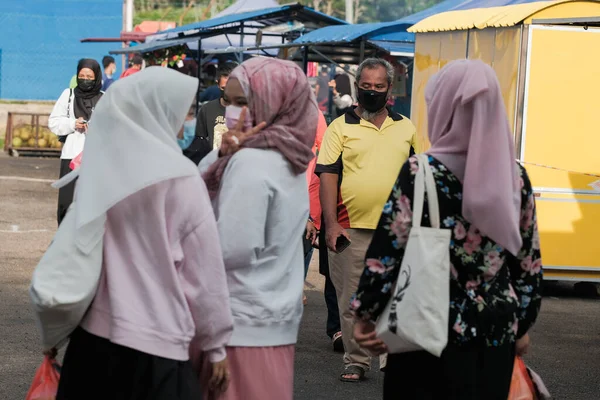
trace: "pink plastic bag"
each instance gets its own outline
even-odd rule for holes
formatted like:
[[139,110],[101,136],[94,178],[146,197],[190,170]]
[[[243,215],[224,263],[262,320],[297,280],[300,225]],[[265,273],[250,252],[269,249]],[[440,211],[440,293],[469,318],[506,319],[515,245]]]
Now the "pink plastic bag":
[[51,359],[49,356],[45,356],[43,361],[36,373],[31,386],[26,396],[25,400],[55,400],[58,388],[60,376],[60,365],[55,359]]
[[70,169],[73,170],[78,169],[81,164],[82,157],[82,153],[81,151],[70,163]]

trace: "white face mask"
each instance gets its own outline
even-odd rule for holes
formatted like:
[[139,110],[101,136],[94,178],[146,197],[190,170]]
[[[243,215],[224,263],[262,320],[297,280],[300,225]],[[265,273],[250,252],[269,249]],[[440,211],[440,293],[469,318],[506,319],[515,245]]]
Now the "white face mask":
[[[226,125],[229,130],[232,130],[237,124],[239,120],[242,111],[242,107],[234,106],[235,105],[230,105],[226,107],[225,115]],[[246,111],[245,120],[243,126],[244,131],[251,129],[253,126],[253,121],[248,108]]]

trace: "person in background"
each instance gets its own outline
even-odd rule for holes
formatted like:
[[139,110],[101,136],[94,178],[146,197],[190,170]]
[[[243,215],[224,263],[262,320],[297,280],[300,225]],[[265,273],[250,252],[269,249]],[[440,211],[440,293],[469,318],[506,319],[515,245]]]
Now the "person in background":
[[189,110],[182,128],[177,136],[177,140],[180,147],[184,152],[190,145],[193,141],[195,137],[196,123],[196,107],[192,106]]
[[[330,274],[337,293],[345,354],[343,359],[344,371],[339,378],[343,381],[354,382],[362,380],[371,363],[370,353],[359,347],[353,337],[353,316],[348,307],[351,297],[356,291],[364,266],[364,256],[379,219],[379,210],[383,207],[399,171],[415,146],[416,128],[409,119],[386,108],[387,100],[391,94],[394,70],[388,62],[382,59],[370,58],[361,63],[357,73],[358,106],[333,122],[326,131],[317,163],[316,173],[320,174],[320,197],[326,228],[326,244],[329,249]],[[338,253],[337,243],[341,236],[350,242],[349,247]],[[385,358],[381,357],[380,367],[385,367]]]
[[82,322],[70,338],[61,372],[56,400],[89,399],[117,399],[196,400],[202,397],[189,358],[190,341],[210,355],[214,388],[226,389],[229,374],[224,346],[229,340],[233,328],[226,278],[216,224],[206,188],[195,166],[182,156],[176,138],[196,91],[198,80],[165,68],[152,67],[128,79],[116,82],[98,107],[98,117],[91,129],[81,168],[71,173],[78,176],[77,201],[74,208],[78,224],[76,235],[84,244],[104,233],[104,256],[99,285],[93,302]]
[[355,103],[352,92],[350,77],[345,73],[337,75],[334,80],[329,81],[329,86],[332,90],[333,94],[333,101],[336,108],[336,116],[338,117],[343,115],[347,112],[352,110]]
[[142,70],[143,62],[144,64],[143,57],[139,54],[135,54],[132,59],[131,61],[131,65],[128,69],[124,71],[120,78],[124,78],[132,75],[141,71]]
[[[529,348],[528,332],[535,321],[541,306],[542,265],[534,193],[526,171],[515,162],[515,148],[498,81],[493,69],[479,60],[461,60],[451,62],[429,80],[425,94],[428,110],[428,128],[431,147],[427,153],[436,184],[442,225],[452,233],[449,251],[451,263],[448,344],[440,358],[423,351],[389,355],[384,382],[384,399],[397,399],[399,394],[408,399],[479,399],[504,400],[508,398],[515,355],[523,355]],[[358,342],[374,353],[380,352],[383,344],[375,335],[373,323],[383,310],[391,295],[391,288],[398,276],[412,222],[415,176],[422,167],[414,156],[402,168],[381,216],[378,227],[366,255],[366,263],[356,296],[350,305],[357,318],[355,336]],[[423,219],[423,227],[431,224],[426,213]],[[410,324],[409,320],[398,323]]]
[[309,201],[305,173],[314,155],[311,148],[314,144],[318,119],[318,107],[307,77],[295,63],[274,58],[254,57],[243,63],[233,71],[225,90],[225,96],[230,102],[225,113],[229,131],[224,136],[220,148],[213,151],[199,165],[212,197],[228,278],[234,322],[234,332],[227,349],[232,381],[228,390],[219,400],[292,400],[293,394],[295,344],[302,315],[303,269],[303,252],[301,239],[309,213]]
[[[322,211],[319,198],[320,182],[319,177],[314,173],[317,158],[314,158],[311,162],[307,171],[307,180],[310,180],[309,185],[310,212],[306,230],[304,244],[305,262],[305,281],[312,257],[314,246],[319,247],[319,271],[325,278],[324,293],[324,297],[328,312],[326,324],[326,334],[332,340],[333,350],[337,352],[342,352],[344,351],[337,299],[336,292],[330,277],[329,270],[328,253],[325,245],[326,241],[325,236],[325,227],[322,216]],[[321,111],[317,130],[317,134],[313,148],[316,157],[318,157],[323,137],[327,127],[325,119]],[[306,305],[306,297],[305,295],[302,302]],[[321,242],[324,247],[320,247]]]
[[116,72],[117,68],[115,60],[112,56],[104,56],[102,61],[104,72],[102,78],[102,91],[106,91],[114,81],[113,77]]
[[[316,163],[316,157],[310,162],[306,175],[309,193],[310,211],[303,242],[304,252],[304,279],[306,279],[314,250],[314,246],[318,240],[318,231],[320,224],[320,220],[321,208],[319,202],[319,185],[317,180],[313,185],[313,179]],[[317,158],[324,133],[328,127],[323,113],[319,111],[319,115],[315,142],[312,149]],[[307,305],[307,299],[304,295],[302,304]]]
[[219,66],[217,72],[216,85],[210,86],[200,94],[199,102],[202,103],[218,100],[223,97],[223,92],[230,74],[233,69],[238,65],[236,62],[228,61]]
[[329,71],[327,67],[323,66],[320,73],[319,77],[317,78],[317,82],[315,88],[315,93],[320,110],[324,113],[328,113],[329,91],[328,87],[329,77]]
[[191,145],[184,151],[184,155],[197,164],[212,150],[220,147],[222,135],[227,131],[227,127],[225,123],[225,108],[228,104],[224,95],[224,91],[230,75],[237,64],[229,62],[222,65],[218,71],[218,79],[219,97],[201,106],[197,120],[195,137]]
[[[58,136],[60,141],[64,143],[61,155],[60,178],[70,172],[70,162],[83,151],[89,122],[95,107],[102,96],[101,88],[102,84],[101,71],[99,64],[94,59],[81,59],[77,67],[77,86],[73,89],[65,89],[55,104],[48,122],[49,129]],[[57,216],[59,226],[72,201],[75,187],[75,181],[59,190]]]
[[[318,242],[319,244],[319,273],[325,278],[323,294],[327,309],[326,332],[327,336],[331,339],[334,352],[344,353],[345,349],[343,339],[337,293],[331,278],[329,259],[329,253],[326,245],[327,229],[325,223],[325,219],[321,211]],[[318,175],[314,175],[312,185],[316,183],[320,190],[320,180]]]

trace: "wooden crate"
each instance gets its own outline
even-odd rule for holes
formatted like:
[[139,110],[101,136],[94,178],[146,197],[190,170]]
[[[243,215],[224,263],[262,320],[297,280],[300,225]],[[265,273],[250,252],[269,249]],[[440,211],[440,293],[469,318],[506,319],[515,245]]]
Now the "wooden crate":
[[49,144],[57,142],[57,137],[48,128],[48,122],[49,114],[40,113],[8,112],[6,132],[5,136],[4,151],[13,156],[26,155],[61,156],[62,144],[53,146]]

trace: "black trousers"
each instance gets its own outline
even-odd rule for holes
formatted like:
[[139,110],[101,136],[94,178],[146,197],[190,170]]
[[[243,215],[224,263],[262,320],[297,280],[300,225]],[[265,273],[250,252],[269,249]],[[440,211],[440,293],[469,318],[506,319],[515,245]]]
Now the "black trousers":
[[330,277],[329,270],[328,253],[326,243],[326,229],[324,219],[322,215],[321,222],[321,229],[319,233],[319,243],[320,247],[319,256],[319,271],[325,278],[324,297],[327,308],[326,334],[331,338],[337,333],[341,331],[341,325],[336,291]]
[[515,355],[514,344],[497,347],[486,347],[480,343],[474,343],[462,348],[449,344],[440,359],[424,351],[388,355],[384,381],[384,400],[398,400],[402,399],[429,400],[506,400],[509,392]]
[[178,361],[155,356],[112,343],[106,339],[91,334],[79,327],[72,335],[65,356],[56,400],[201,400],[202,396],[199,382],[189,361]]
[[[75,188],[76,180],[75,180],[59,190],[58,200],[57,215],[58,226],[65,216],[69,207],[73,200],[74,192]],[[71,172],[70,165],[71,159],[61,159],[60,168],[60,178]]]

